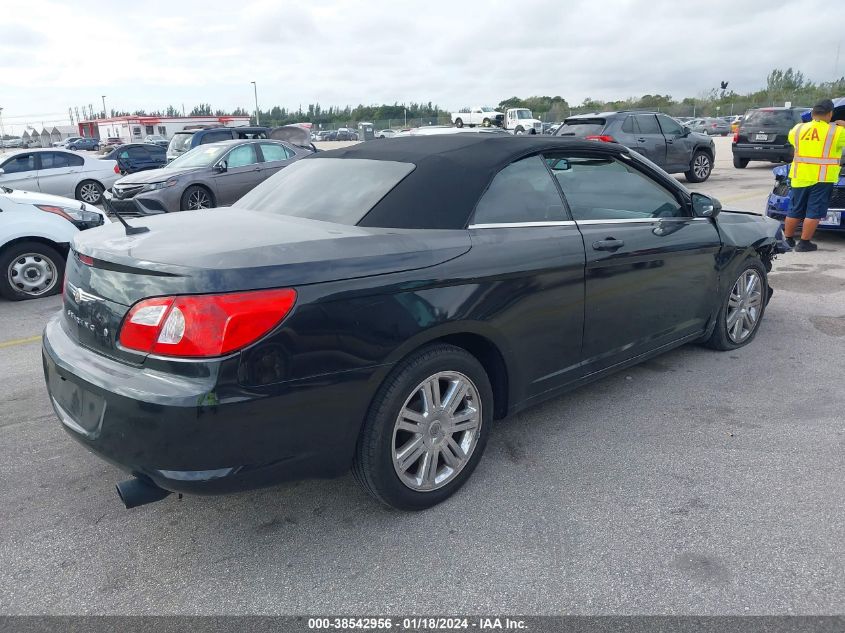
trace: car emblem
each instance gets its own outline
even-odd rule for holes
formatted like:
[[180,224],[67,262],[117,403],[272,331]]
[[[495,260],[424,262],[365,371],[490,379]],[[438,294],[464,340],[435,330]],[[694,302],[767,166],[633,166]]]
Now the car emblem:
[[67,286],[70,293],[77,304],[87,302],[103,301],[103,299],[96,295],[87,292],[78,287],[72,285],[68,282]]

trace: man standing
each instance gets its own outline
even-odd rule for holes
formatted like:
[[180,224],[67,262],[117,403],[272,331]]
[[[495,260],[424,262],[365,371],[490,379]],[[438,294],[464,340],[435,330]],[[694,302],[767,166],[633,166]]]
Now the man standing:
[[[784,234],[788,243],[798,252],[816,251],[818,246],[810,241],[820,221],[827,213],[834,184],[839,181],[840,163],[845,144],[845,121],[831,122],[834,105],[829,98],[818,102],[811,111],[812,121],[797,124],[789,133],[788,140],[794,147],[794,156],[789,173],[791,182],[790,207],[785,221]],[[796,243],[794,235],[801,219],[803,224],[800,240]]]

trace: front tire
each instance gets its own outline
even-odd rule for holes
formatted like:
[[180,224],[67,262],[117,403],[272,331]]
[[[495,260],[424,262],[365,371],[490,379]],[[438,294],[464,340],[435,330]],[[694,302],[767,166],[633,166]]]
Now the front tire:
[[698,183],[706,181],[712,173],[713,162],[709,153],[705,151],[699,150],[694,153],[689,170],[684,174],[687,182],[694,183]]
[[746,168],[749,162],[749,158],[742,158],[735,156],[733,158],[733,164],[735,168],[742,169]]
[[523,135],[525,132],[523,127],[522,126],[518,126],[515,130],[514,134],[517,135]]
[[489,436],[493,412],[493,394],[488,376],[478,360],[463,349],[451,345],[437,344],[423,349],[399,364],[386,379],[376,394],[358,440],[353,466],[355,478],[369,494],[382,503],[399,510],[422,510],[440,503],[456,492],[468,479],[480,460]]
[[488,118],[484,118],[482,122],[482,126],[485,127],[490,127],[491,123],[490,119]]
[[0,253],[0,295],[11,301],[17,301],[38,298],[58,294],[61,290],[65,267],[65,259],[56,249],[39,242],[21,242],[8,247]]
[[75,193],[76,199],[89,204],[96,205],[102,203],[104,188],[99,182],[92,180],[84,180],[78,184]]
[[204,187],[197,185],[192,185],[185,190],[181,196],[180,205],[180,210],[203,210],[215,207],[215,201],[210,191]]
[[769,292],[765,268],[758,258],[748,260],[729,288],[722,303],[713,332],[705,342],[706,347],[722,351],[732,350],[746,345],[752,341],[756,335],[764,314]]
[[464,124],[461,118],[457,118],[455,121],[455,126],[458,128],[462,128]]

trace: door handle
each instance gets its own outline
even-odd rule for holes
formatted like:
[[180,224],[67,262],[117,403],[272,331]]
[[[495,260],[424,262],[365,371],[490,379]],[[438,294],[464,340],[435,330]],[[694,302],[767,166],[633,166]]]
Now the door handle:
[[605,251],[614,251],[620,248],[624,245],[624,241],[610,237],[603,240],[594,242],[592,246],[594,250]]
[[638,138],[637,137],[637,142],[641,143],[645,143],[646,141],[646,139],[642,137]]

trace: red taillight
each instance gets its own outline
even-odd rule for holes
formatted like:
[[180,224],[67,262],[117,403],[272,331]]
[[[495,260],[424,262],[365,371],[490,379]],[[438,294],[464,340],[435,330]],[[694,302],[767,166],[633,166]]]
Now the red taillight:
[[76,255],[78,260],[83,264],[89,266],[94,266],[94,259],[89,256],[81,254],[77,252]]
[[585,140],[594,140],[604,142],[616,142],[615,138],[609,135],[589,135],[585,137]]
[[123,347],[141,352],[174,357],[211,357],[224,355],[241,349],[261,338],[285,318],[295,304],[296,292],[292,289],[275,289],[216,295],[194,295],[146,299],[135,304],[126,316],[120,331],[119,340]]
[[734,133],[733,138],[733,143],[737,143],[739,138],[739,132],[738,130]]
[[717,126],[717,124],[715,123],[711,125],[713,126],[711,127],[716,128]]
[[121,174],[119,166],[116,163],[113,168],[113,170],[115,174]]

